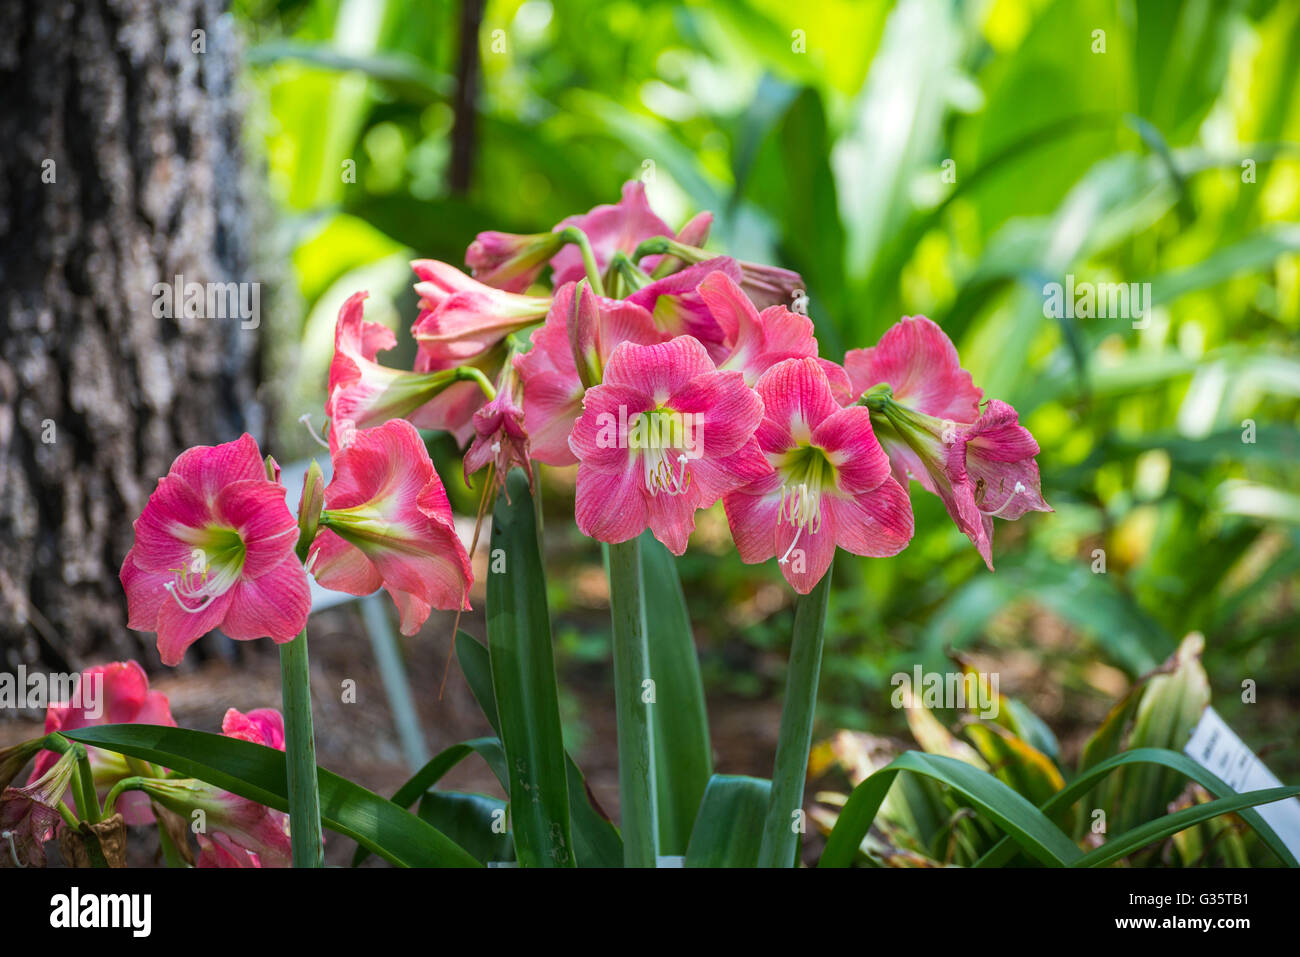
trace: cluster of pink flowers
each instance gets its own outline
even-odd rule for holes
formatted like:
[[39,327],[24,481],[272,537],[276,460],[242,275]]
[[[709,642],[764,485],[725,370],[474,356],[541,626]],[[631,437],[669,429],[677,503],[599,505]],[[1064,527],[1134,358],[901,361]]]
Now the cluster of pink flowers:
[[[291,861],[288,815],[197,780],[180,778],[145,762],[127,760],[117,753],[89,746],[87,755],[98,799],[103,802],[118,784],[133,776],[143,778],[139,788],[120,792],[111,810],[121,814],[125,825],[140,826],[156,824],[155,810],[178,815],[181,825],[173,834],[195,830],[199,851],[195,864],[200,867],[287,867]],[[38,751],[26,786],[8,787],[8,781],[30,757],[25,745],[13,750],[12,763],[0,762],[4,787],[0,795],[0,865],[44,866],[44,845],[62,824],[61,804],[71,813],[75,762],[72,752]],[[83,688],[93,681],[101,688],[103,706],[92,716],[78,703],[51,705],[47,711],[45,734],[110,724],[146,724],[176,727],[167,695],[151,689],[141,664],[133,660],[89,668],[80,675]],[[284,751],[284,727],[279,710],[257,709],[244,714],[231,707],[223,719],[222,734]]]
[[[444,262],[415,261],[421,312],[411,331],[420,349],[415,371],[379,366],[374,356],[395,343],[390,330],[359,318],[360,297],[350,300],[339,317],[338,351],[330,382],[331,437],[398,413],[421,426],[446,430],[468,443],[466,474],[491,466],[500,482],[511,467],[578,465],[575,518],[583,533],[609,543],[629,540],[647,528],[677,555],[685,550],[698,510],[722,501],[741,560],[752,564],[776,557],[790,585],[805,594],[823,577],[837,547],[864,556],[891,556],[906,546],[913,532],[908,479],[937,494],[991,568],[992,518],[1016,519],[1028,510],[1050,510],[1040,495],[1035,441],[1005,402],[985,404],[942,329],[924,317],[903,318],[872,348],[851,350],[842,365],[821,357],[810,318],[790,309],[802,281],[791,271],[711,255],[702,249],[712,218],[701,213],[675,233],[651,210],[642,183],[627,183],[620,202],[565,219],[546,234],[481,233],[466,251],[472,276]],[[536,294],[549,263],[552,290]]]

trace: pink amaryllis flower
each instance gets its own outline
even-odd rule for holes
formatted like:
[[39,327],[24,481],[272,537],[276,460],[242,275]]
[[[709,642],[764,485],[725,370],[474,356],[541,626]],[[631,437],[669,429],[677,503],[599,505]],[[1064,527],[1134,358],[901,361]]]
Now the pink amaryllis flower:
[[[176,727],[171,711],[168,697],[162,692],[150,689],[147,674],[135,659],[88,668],[80,674],[71,702],[49,705],[45,722],[45,734],[107,724],[146,724]],[[94,747],[86,747],[97,791],[102,799],[115,783],[133,774],[122,754]],[[147,797],[137,792],[126,792],[119,801],[118,807],[128,825],[144,825],[154,821]],[[61,756],[46,749],[37,756],[30,781],[34,781],[48,771]]]
[[[197,867],[289,867],[292,861],[289,815],[199,780],[169,778],[146,780],[140,793],[196,825],[196,836],[200,849]],[[284,725],[280,712],[274,709],[257,709],[244,714],[231,707],[225,714],[222,726],[223,735],[284,751]]]
[[675,555],[684,553],[698,509],[711,506],[726,493],[770,471],[753,436],[762,415],[762,404],[737,371],[718,372],[703,345],[690,336],[683,336],[655,345],[621,344],[611,355],[601,383],[587,390],[583,400],[583,412],[572,431],[569,444],[580,463],[576,491],[576,521],[583,534],[611,543],[629,540],[648,527]]
[[545,316],[550,304],[549,298],[526,296],[498,289],[480,282],[448,264],[433,260],[416,260],[411,264],[419,279],[414,288],[420,298],[420,313],[411,330],[419,345],[417,371],[436,371],[465,363],[480,357],[512,332],[539,321]]
[[158,648],[164,664],[177,665],[190,644],[215,627],[237,640],[271,637],[276,642],[289,642],[303,629],[311,607],[307,578],[294,552],[299,527],[285,502],[284,486],[269,479],[255,440],[246,433],[239,440],[219,445],[194,447],[181,454],[161,481],[135,524],[135,539],[119,574],[128,599],[128,627],[157,633]]
[[888,330],[875,347],[850,351],[844,361],[856,396],[872,411],[872,421],[901,483],[909,476],[940,497],[957,527],[971,540],[991,570],[992,517],[1016,519],[1029,510],[1052,511],[1041,495],[1036,456],[1039,449],[1031,434],[1019,424],[1015,409],[1003,402],[992,400],[983,414],[979,413],[982,393],[961,365],[956,349],[940,327],[925,317],[905,317]]
[[72,783],[76,764],[76,754],[70,750],[52,761],[47,769],[24,787],[6,787],[0,794],[0,867],[44,867],[46,862],[43,845],[53,837],[61,818],[58,808]]
[[[586,213],[568,217],[554,227],[557,232],[571,226],[581,229],[589,240],[597,268],[603,274],[617,253],[631,254],[643,240],[661,236],[670,237],[674,235],[670,227],[650,209],[644,183],[637,181],[628,181],[623,186],[621,200],[616,204],[598,205]],[[580,250],[574,246],[566,246],[553,256],[553,282],[556,287],[582,279],[586,273]],[[646,268],[652,268],[655,259],[646,263]]]
[[723,497],[728,521],[742,561],[753,564],[777,556],[783,576],[801,595],[809,592],[825,574],[837,546],[858,555],[877,557],[894,556],[906,546],[913,533],[913,518],[907,494],[890,473],[889,461],[873,433],[869,411],[861,407],[842,408],[836,401],[828,377],[818,359],[809,357],[784,360],[763,373],[755,388],[763,403],[763,417],[755,435],[769,466],[761,476]]
[[433,609],[469,609],[467,594],[473,577],[467,552],[456,533],[447,494],[416,429],[406,420],[396,419],[375,428],[357,432],[352,441],[333,456],[333,478],[325,490],[318,531],[309,549],[307,565],[322,586],[356,595],[366,595],[384,587],[400,611],[402,634],[414,635]]
[[741,279],[740,268],[734,259],[717,257],[686,268],[649,283],[626,297],[628,302],[645,308],[651,313],[658,328],[669,336],[690,335],[701,342],[715,361],[720,361],[728,352],[726,341],[730,330],[722,324],[700,295],[699,286],[708,276],[719,273],[737,282]]
[[407,418],[418,427],[453,432],[463,443],[465,426],[477,405],[484,401],[481,387],[461,367],[432,372],[415,372],[387,367],[376,361],[377,354],[397,345],[394,332],[380,323],[364,320],[363,310],[367,292],[359,292],[349,297],[340,310],[335,331],[335,352],[330,366],[326,414],[330,421],[329,444],[331,452],[337,451],[359,430],[375,426],[394,418]]
[[[658,329],[646,308],[624,301],[597,296],[584,284],[569,282],[557,289],[544,325],[532,333],[532,350],[514,360],[523,388],[524,427],[528,435],[532,457],[554,466],[573,465],[577,460],[569,446],[569,435],[582,410],[585,379],[596,382],[615,349],[624,342],[646,345],[666,341],[667,335]],[[575,344],[583,357],[584,375],[580,375],[575,359]]]
[[[782,305],[769,306],[760,313],[743,289],[730,275],[720,271],[711,273],[702,280],[698,287],[699,296],[725,334],[727,353],[719,363],[719,368],[741,370],[747,384],[753,386],[767,369],[788,358],[818,357],[818,346],[812,321],[806,316],[791,311]],[[844,369],[830,360],[818,359],[838,402],[848,404],[852,385]]]
[[496,231],[485,231],[478,234],[466,251],[466,265],[470,267],[474,280],[508,292],[523,293],[536,280],[546,265],[565,243],[565,238],[558,232],[531,234],[513,234]]

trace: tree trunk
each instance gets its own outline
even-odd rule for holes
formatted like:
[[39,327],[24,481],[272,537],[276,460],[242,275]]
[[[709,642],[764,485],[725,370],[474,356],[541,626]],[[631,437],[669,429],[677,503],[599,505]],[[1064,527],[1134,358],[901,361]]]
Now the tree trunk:
[[0,6],[0,84],[5,100],[0,122],[0,566],[0,669],[11,671],[18,661],[71,671],[88,657],[152,657],[152,637],[129,632],[118,571],[133,538],[132,522],[179,450],[194,444],[214,444],[257,429],[253,390],[257,329],[237,318],[169,318],[157,307],[156,284],[244,282],[249,264],[240,182],[239,111],[235,98],[237,51],[234,27],[217,0],[8,0]]

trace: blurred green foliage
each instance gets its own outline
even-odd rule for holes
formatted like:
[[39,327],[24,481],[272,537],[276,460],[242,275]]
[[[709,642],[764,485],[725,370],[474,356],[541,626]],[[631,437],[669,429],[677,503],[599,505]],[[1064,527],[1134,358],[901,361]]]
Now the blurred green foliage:
[[[825,725],[902,731],[904,719],[888,707],[888,676],[917,662],[942,669],[945,649],[975,649],[1000,661],[1005,680],[1063,735],[1095,725],[1127,682],[1162,661],[1190,629],[1203,631],[1216,704],[1252,746],[1281,745],[1268,759],[1285,780],[1300,772],[1300,482],[1300,224],[1300,3],[1276,2],[1024,0],[783,3],[778,0],[487,2],[477,47],[482,74],[469,190],[448,188],[461,5],[423,0],[237,0],[248,40],[249,148],[265,165],[275,224],[266,241],[291,266],[300,321],[278,326],[294,362],[283,400],[298,412],[320,408],[336,310],[347,293],[369,287],[368,316],[402,328],[415,318],[407,260],[414,254],[459,263],[477,230],[536,231],[618,195],[623,180],[645,178],[654,205],[671,224],[702,208],[716,213],[712,244],[743,258],[776,261],[805,275],[824,355],[871,343],[900,315],[924,313],[944,326],[986,395],[1012,402],[1040,442],[1044,495],[1057,512],[997,525],[992,576],[932,496],[916,491],[916,540],[896,560],[839,560],[821,697]],[[681,567],[711,692],[758,696],[776,693],[790,630],[790,598],[773,565],[747,569],[728,546],[721,512],[707,516]],[[547,560],[574,573],[550,577],[559,644],[575,667],[601,653],[600,589],[582,584],[600,554],[564,521],[572,478],[548,471]],[[1078,282],[1152,283],[1146,329],[1124,319],[1046,318],[1043,287],[1073,274]],[[474,508],[446,443],[441,471],[460,507]],[[1258,704],[1239,704],[1244,679],[1256,681]]]

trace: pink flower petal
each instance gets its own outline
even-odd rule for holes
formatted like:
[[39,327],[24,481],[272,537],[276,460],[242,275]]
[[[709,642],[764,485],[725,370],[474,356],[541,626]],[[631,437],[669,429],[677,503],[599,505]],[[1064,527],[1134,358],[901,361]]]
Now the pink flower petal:
[[257,578],[240,580],[231,590],[228,610],[221,624],[222,629],[231,639],[242,640],[269,637],[278,643],[290,641],[302,631],[306,624],[311,605],[310,592],[305,570],[291,550],[278,566]]
[[982,390],[975,387],[969,373],[962,369],[956,349],[938,325],[923,316],[905,317],[888,330],[876,347],[852,350],[845,356],[845,365],[853,385],[855,397],[879,383],[889,383],[897,402],[937,418],[963,423],[973,422],[978,416]]

